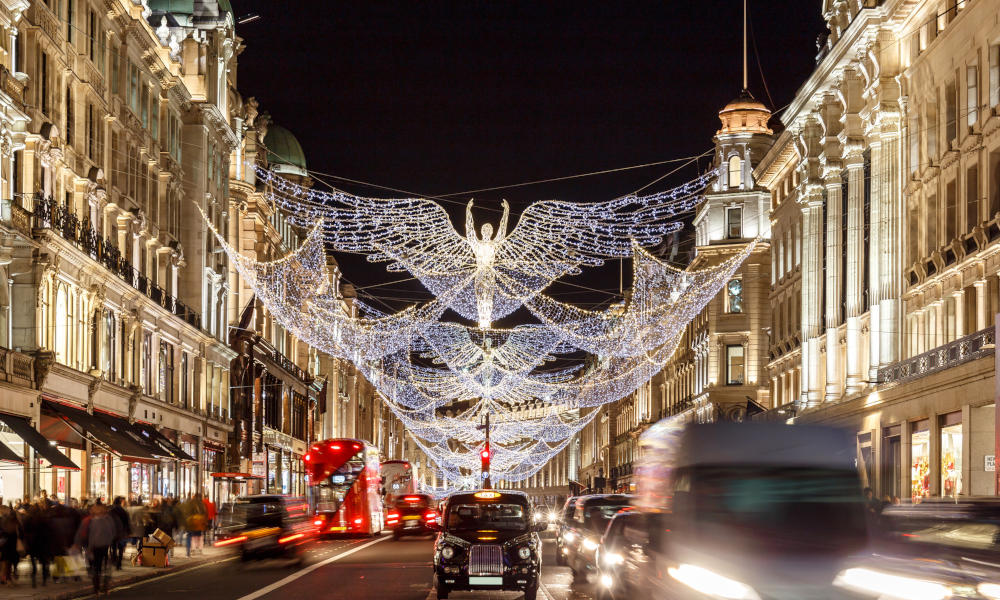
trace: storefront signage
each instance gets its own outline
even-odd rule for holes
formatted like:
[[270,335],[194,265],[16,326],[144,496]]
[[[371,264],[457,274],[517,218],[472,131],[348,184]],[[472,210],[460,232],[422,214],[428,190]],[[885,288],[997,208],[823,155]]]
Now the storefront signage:
[[995,455],[985,455],[985,472],[995,472],[996,470],[995,459]]
[[265,445],[276,446],[290,451],[293,448],[294,440],[291,436],[269,428],[265,428],[262,435],[263,442]]
[[253,475],[262,478],[266,476],[266,454],[262,452],[254,452],[252,458],[252,467],[251,471]]

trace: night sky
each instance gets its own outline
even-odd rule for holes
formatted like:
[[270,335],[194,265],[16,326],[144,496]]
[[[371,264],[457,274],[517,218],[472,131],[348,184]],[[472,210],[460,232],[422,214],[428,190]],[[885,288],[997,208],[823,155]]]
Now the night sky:
[[[239,57],[238,84],[243,97],[255,95],[274,121],[292,131],[304,146],[309,170],[429,196],[450,194],[452,219],[459,224],[470,196],[477,200],[477,223],[498,220],[499,201],[506,197],[512,205],[511,227],[522,208],[539,199],[600,201],[634,191],[673,170],[671,164],[561,182],[470,194],[465,191],[694,156],[711,149],[719,110],[741,90],[741,2],[737,0],[634,2],[376,2],[233,0],[236,18],[255,12],[262,18],[236,28],[247,48]],[[816,37],[825,31],[820,0],[750,0],[751,23],[761,66],[750,48],[750,90],[772,109],[785,107],[815,65]],[[363,286],[406,277],[348,256],[337,256],[348,280]],[[618,292],[618,264],[572,278],[574,283]],[[658,191],[691,178],[710,165],[704,158],[646,191]],[[562,299],[591,304],[611,297],[563,286],[553,291]],[[384,299],[427,297],[406,284],[371,289]],[[342,189],[365,195],[399,197],[403,194],[321,177]]]

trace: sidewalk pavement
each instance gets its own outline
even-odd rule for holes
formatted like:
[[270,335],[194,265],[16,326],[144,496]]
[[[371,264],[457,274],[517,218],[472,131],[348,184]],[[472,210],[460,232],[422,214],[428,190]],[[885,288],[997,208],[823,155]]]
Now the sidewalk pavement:
[[[42,586],[40,568],[37,577],[37,588],[31,588],[31,563],[29,558],[24,558],[19,564],[17,570],[18,578],[14,584],[0,585],[0,600],[66,600],[93,595],[93,586],[86,570],[79,574],[81,580],[77,581],[72,578],[55,583],[50,580],[46,586]],[[135,553],[134,547],[130,545],[126,551],[122,570],[117,570],[111,567],[111,588],[130,584],[226,559],[233,555],[222,549],[218,549],[206,544],[201,554],[196,554],[189,558],[183,545],[178,545],[173,549],[174,555],[169,558],[169,566],[161,568],[137,566],[131,566],[130,559]]]

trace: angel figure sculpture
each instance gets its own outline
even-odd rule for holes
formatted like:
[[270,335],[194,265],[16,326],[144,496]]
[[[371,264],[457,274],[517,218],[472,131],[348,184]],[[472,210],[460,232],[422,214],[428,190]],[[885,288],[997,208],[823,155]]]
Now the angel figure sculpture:
[[466,216],[466,237],[474,255],[476,264],[473,283],[477,309],[478,325],[482,330],[491,327],[494,303],[493,299],[497,281],[495,269],[495,262],[498,248],[506,236],[507,222],[509,214],[509,205],[506,200],[502,200],[503,212],[497,232],[493,235],[492,225],[488,223],[483,224],[481,228],[481,238],[476,234],[472,211],[474,201],[470,200],[467,205]]
[[645,196],[629,195],[602,202],[585,203],[550,200],[532,203],[520,214],[516,226],[508,233],[509,205],[504,200],[501,220],[495,235],[492,224],[483,224],[477,235],[471,211],[472,200],[466,206],[466,235],[458,233],[448,212],[440,204],[425,198],[380,199],[357,196],[337,190],[323,191],[301,187],[259,166],[257,176],[268,184],[269,198],[279,205],[293,225],[307,227],[322,223],[328,248],[366,254],[369,262],[387,262],[389,271],[408,271],[439,299],[447,298],[448,306],[464,318],[476,322],[481,329],[518,309],[526,299],[533,297],[561,276],[578,273],[581,266],[598,266],[607,258],[631,258],[634,244],[650,247],[683,226],[676,218],[696,206],[702,199],[701,193],[715,176],[714,170],[670,191]]

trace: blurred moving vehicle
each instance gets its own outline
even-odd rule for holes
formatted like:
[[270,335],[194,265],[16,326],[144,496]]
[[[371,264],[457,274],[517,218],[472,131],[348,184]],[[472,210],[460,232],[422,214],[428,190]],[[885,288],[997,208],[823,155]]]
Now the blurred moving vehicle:
[[226,505],[225,510],[218,515],[220,525],[217,531],[217,539],[213,546],[230,548],[238,553],[242,561],[277,558],[292,558],[298,565],[303,561],[301,546],[315,537],[315,532],[311,524],[310,510],[306,498],[276,495],[241,496],[234,502]]
[[995,499],[962,499],[957,504],[954,500],[926,501],[919,504],[886,507],[881,514],[879,522],[881,533],[876,539],[874,553],[861,558],[837,577],[837,585],[852,591],[865,598],[880,598],[905,591],[912,598],[955,598],[989,600],[1000,600],[1000,502]]
[[652,426],[640,439],[641,455],[637,470],[639,509],[669,520],[647,528],[650,537],[637,548],[630,548],[630,564],[634,565],[635,589],[647,598],[783,600],[810,598],[849,598],[858,596],[833,583],[857,557],[869,551],[869,533],[856,463],[856,441],[851,433],[821,426],[762,423],[685,424],[666,419]]
[[416,483],[411,463],[405,460],[392,460],[381,462],[380,467],[382,482],[383,505],[387,508],[395,504],[398,497],[417,493]]
[[320,535],[343,534],[377,535],[382,529],[384,516],[381,489],[381,476],[378,450],[364,440],[352,439],[332,439],[313,444],[303,457],[308,483],[309,502],[315,516],[314,525]]
[[435,546],[434,563],[437,598],[447,598],[451,591],[466,590],[522,591],[525,600],[536,600],[541,564],[542,544],[538,534],[546,525],[532,523],[528,499],[524,492],[488,490],[481,491],[453,494],[447,501]]
[[426,494],[410,494],[397,497],[393,506],[386,511],[386,527],[391,529],[395,540],[399,540],[403,535],[422,535],[435,534],[439,530],[435,527],[438,517],[438,512],[433,506],[433,500],[431,496]]
[[599,494],[595,495],[580,496],[576,500],[572,516],[568,519],[567,528],[563,535],[563,546],[561,550],[567,564],[570,568],[575,582],[585,582],[590,574],[597,574],[597,563],[595,555],[608,524],[618,511],[633,504],[633,497],[619,494]]
[[614,515],[603,536],[595,555],[598,572],[596,596],[600,600],[617,600],[628,598],[631,580],[624,570],[626,551],[637,544],[642,545],[648,539],[647,524],[649,515],[639,511],[623,509]]
[[[562,566],[566,566],[566,556],[563,550],[567,542],[564,538],[565,534],[569,532],[571,528],[569,520],[575,509],[576,496],[570,496],[565,502],[563,506],[556,515],[555,522],[557,526],[556,533],[556,564]],[[571,536],[575,539],[575,535]]]

